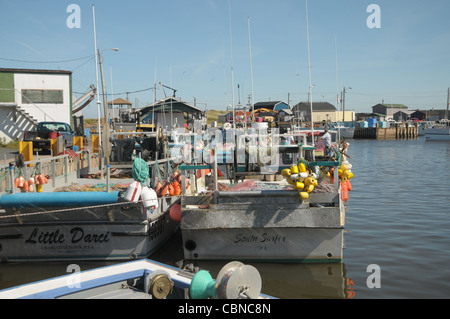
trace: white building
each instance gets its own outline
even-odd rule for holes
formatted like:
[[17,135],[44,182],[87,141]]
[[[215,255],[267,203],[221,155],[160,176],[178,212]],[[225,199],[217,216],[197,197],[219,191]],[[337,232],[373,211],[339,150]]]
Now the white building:
[[24,131],[33,129],[38,122],[45,121],[59,121],[71,124],[72,120],[72,90],[71,86],[72,76],[72,71],[52,70],[20,69],[10,69],[0,68],[0,137],[5,143],[15,139],[21,139]]

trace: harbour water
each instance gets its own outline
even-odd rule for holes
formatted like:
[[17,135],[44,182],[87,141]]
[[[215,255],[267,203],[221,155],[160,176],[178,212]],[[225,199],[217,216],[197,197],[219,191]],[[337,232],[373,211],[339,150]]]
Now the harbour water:
[[[345,298],[366,299],[417,298],[421,299],[436,298],[450,298],[450,212],[450,142],[425,141],[422,136],[415,140],[388,141],[378,140],[350,140],[349,155],[355,177],[351,180],[352,186],[347,207],[344,260],[341,264],[292,264],[252,263],[260,272],[263,283],[262,292],[281,298]],[[0,264],[0,289],[65,274],[69,263],[53,262],[49,263],[14,263]],[[181,259],[180,236],[176,236],[151,259],[173,265]],[[209,270],[214,278],[225,262],[197,262],[200,268]],[[78,265],[83,270],[104,265],[109,263],[85,262]]]

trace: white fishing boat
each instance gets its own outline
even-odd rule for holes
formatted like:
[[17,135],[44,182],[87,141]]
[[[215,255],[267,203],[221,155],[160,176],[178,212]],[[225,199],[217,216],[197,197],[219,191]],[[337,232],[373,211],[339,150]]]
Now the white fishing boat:
[[261,293],[262,284],[260,274],[253,266],[245,265],[240,262],[232,262],[225,265],[214,280],[208,270],[199,270],[195,272],[181,269],[147,259],[137,260],[89,270],[75,272],[61,276],[6,289],[0,291],[0,299],[210,299],[272,299],[272,297]]
[[[26,261],[98,260],[127,260],[147,257],[153,253],[173,235],[180,224],[170,218],[170,207],[179,200],[179,196],[156,197],[142,180],[140,184],[134,178],[111,180],[101,180],[77,178],[80,170],[69,171],[69,167],[80,166],[79,157],[71,158],[64,155],[24,163],[22,169],[11,167],[6,177],[6,191],[0,194],[0,258],[1,262]],[[34,176],[36,170],[46,170],[45,160],[53,169],[53,173],[47,176],[51,181],[45,185],[30,185],[35,187],[41,186],[41,190],[26,191],[22,188],[16,188],[13,177],[17,175]],[[61,163],[66,163],[63,175],[56,174]],[[146,162],[142,169],[149,171],[149,167]],[[99,191],[98,185],[102,185],[103,190]]]
[[334,122],[332,123],[331,124],[331,129],[337,131],[341,139],[342,138],[349,139],[353,139],[354,135],[355,127],[353,126],[354,127],[344,125],[344,123],[340,122]]
[[[267,136],[260,137],[257,141],[244,134],[237,137],[235,147],[231,153],[232,163],[226,164],[232,166],[230,180],[218,180],[216,160],[207,166],[179,165],[181,171],[212,169],[211,185],[206,185],[207,191],[187,196],[182,196],[180,209],[184,256],[187,260],[228,260],[236,257],[242,260],[304,262],[341,262],[343,258],[346,196],[343,192],[344,185],[348,196],[348,177],[343,177],[342,173],[345,160],[339,151],[334,151],[336,159],[317,158],[314,162],[315,148],[302,143],[306,140],[306,135],[295,145],[282,145],[277,141],[274,134],[270,140]],[[304,164],[300,177],[298,172],[287,176],[286,172],[300,168],[300,163]],[[242,171],[237,168],[251,168],[250,164],[259,167],[258,171]],[[312,183],[317,178],[316,187],[307,186],[307,178]],[[252,146],[238,141],[255,142],[252,153]],[[215,145],[215,151],[220,152],[221,148]],[[331,167],[335,171],[329,176]],[[291,169],[283,169],[287,164]],[[263,144],[269,139],[269,144]],[[270,174],[274,178],[267,178]]]
[[432,128],[424,129],[425,138],[426,140],[435,141],[450,141],[450,127],[434,127]]

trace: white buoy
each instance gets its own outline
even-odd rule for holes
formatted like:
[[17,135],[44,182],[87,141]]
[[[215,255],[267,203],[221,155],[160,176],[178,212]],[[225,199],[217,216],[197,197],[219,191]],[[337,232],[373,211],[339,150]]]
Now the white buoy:
[[138,202],[141,195],[142,187],[141,183],[137,181],[136,181],[132,183],[131,183],[128,188],[124,195],[124,199],[130,202]]
[[152,189],[144,186],[141,191],[141,196],[143,203],[144,208],[148,209],[150,208],[154,209],[158,208],[158,198],[156,192]]

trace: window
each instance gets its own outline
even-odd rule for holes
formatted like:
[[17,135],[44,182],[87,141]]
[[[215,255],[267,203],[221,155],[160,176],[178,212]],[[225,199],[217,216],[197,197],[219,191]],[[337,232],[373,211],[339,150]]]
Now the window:
[[30,89],[22,89],[21,93],[22,95],[22,104],[34,104],[43,103],[60,104],[64,104],[63,95],[63,90],[52,90]]

